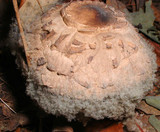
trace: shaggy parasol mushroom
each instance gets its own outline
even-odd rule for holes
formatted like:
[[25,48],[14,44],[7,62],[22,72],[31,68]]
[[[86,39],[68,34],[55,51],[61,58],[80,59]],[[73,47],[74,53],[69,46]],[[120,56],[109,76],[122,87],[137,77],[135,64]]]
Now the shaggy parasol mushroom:
[[90,117],[96,119],[102,119],[106,117],[116,119],[121,119],[132,115],[136,105],[143,97],[146,92],[152,88],[155,77],[155,73],[157,66],[155,61],[156,59],[151,47],[140,37],[133,27],[125,18],[124,14],[103,3],[87,1],[83,2],[79,1],[53,7],[31,24],[28,27],[25,31],[26,38],[28,44],[27,57],[30,60],[28,72],[24,73],[28,75],[27,86],[27,93],[38,102],[41,107],[47,112],[56,115],[64,115],[69,120],[75,119],[79,113],[83,113],[85,117]]

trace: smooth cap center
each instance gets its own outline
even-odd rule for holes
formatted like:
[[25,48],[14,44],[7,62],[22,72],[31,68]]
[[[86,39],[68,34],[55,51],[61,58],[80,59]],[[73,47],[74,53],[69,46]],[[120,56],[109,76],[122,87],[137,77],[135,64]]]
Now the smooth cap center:
[[104,27],[110,25],[115,20],[113,16],[113,12],[109,9],[107,8],[105,4],[98,2],[84,1],[86,2],[74,2],[72,3],[68,6],[62,10],[62,16],[64,20],[65,23],[70,26],[78,27],[90,27],[94,28],[101,27],[99,28]]

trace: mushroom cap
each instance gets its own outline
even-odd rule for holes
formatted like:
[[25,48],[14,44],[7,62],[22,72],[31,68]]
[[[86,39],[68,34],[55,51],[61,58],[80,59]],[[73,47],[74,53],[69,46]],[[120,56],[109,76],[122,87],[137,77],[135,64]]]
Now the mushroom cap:
[[141,100],[146,92],[152,88],[155,77],[155,73],[157,66],[155,61],[156,59],[151,47],[141,38],[130,23],[126,19],[123,13],[105,4],[100,2],[85,1],[83,2],[79,1],[67,4],[63,4],[50,9],[43,15],[31,24],[25,32],[28,44],[28,58],[30,62],[28,74],[27,93],[38,102],[41,107],[47,112],[56,115],[64,115],[69,120],[75,119],[78,114],[82,113],[85,117],[89,117],[97,119],[102,119],[106,117],[117,119],[121,119],[132,115],[136,106],[137,102]]

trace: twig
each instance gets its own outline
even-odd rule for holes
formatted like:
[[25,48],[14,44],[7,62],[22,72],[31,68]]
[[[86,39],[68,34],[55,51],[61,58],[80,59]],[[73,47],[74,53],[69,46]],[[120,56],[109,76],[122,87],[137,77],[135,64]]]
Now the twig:
[[8,83],[3,79],[0,77],[0,81],[1,81],[6,84]]
[[22,42],[23,44],[26,57],[26,60],[29,67],[30,62],[29,64],[28,56],[29,56],[27,52],[27,48],[28,50],[27,46],[27,42],[26,42],[24,33],[23,28],[21,24],[21,20],[20,20],[18,7],[17,0],[13,0],[13,4],[16,15],[18,26],[20,31],[21,39],[22,37]]
[[21,0],[19,7],[19,9],[22,7],[26,0]]
[[4,102],[0,97],[0,101],[9,108],[12,112],[16,114],[16,113],[6,102],[5,104],[5,100]]
[[140,132],[144,132],[142,128],[139,126],[137,122],[135,122],[136,125],[140,131]]
[[44,14],[43,9],[39,1],[40,0],[36,0],[42,12],[42,14],[43,12]]

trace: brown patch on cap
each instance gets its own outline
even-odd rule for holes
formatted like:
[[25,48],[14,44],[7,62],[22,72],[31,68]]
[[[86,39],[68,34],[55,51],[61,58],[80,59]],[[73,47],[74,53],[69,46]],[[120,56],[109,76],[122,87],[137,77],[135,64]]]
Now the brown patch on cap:
[[102,26],[110,23],[111,15],[109,15],[109,13],[103,8],[97,5],[87,4],[89,5],[84,5],[79,8],[80,9],[80,13],[79,15],[77,14],[78,15],[80,20],[84,20],[82,22],[82,24],[93,26]]
[[64,9],[61,13],[63,18],[64,18],[64,22],[68,25],[70,25],[75,26],[79,24],[80,25],[84,25],[90,27],[102,27],[107,26],[111,24],[115,21],[115,18],[112,11],[104,4],[95,2],[89,2],[85,1],[87,2],[74,2],[72,3]]

